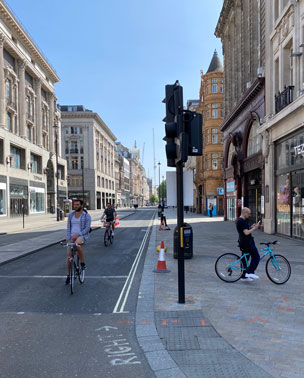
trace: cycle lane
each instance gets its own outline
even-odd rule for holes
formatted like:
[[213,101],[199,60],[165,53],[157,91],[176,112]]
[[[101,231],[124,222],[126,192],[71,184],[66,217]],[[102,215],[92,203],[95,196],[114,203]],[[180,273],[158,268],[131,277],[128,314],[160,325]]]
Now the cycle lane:
[[0,331],[2,372],[11,377],[54,377],[63,376],[96,377],[104,376],[109,377],[148,377],[153,376],[138,345],[135,333],[135,320],[134,309],[137,299],[139,278],[141,273],[143,259],[139,264],[122,313],[113,313],[114,308],[128,275],[149,223],[152,213],[136,214],[137,220],[133,217],[121,222],[121,227],[117,231],[113,245],[107,248],[103,246],[103,229],[93,232],[85,247],[87,255],[86,262],[88,266],[86,280],[83,286],[76,282],[74,296],[69,295],[69,288],[64,285],[65,270],[64,265],[65,248],[59,246],[49,248],[0,267],[0,295],[2,299],[0,305]]
[[[304,265],[304,259],[301,253],[303,249],[303,242],[283,238],[272,235],[266,235],[259,231],[255,235],[257,246],[260,241],[279,240],[281,244],[276,248],[276,252],[286,256],[291,263],[292,273],[290,280],[284,285],[275,285],[268,280],[265,271],[265,260],[261,263],[257,271],[261,278],[255,281],[230,284],[220,281],[215,274],[214,264],[217,257],[224,252],[238,252],[236,245],[237,235],[234,223],[228,222],[221,222],[219,218],[212,219],[188,213],[185,220],[193,226],[194,240],[194,255],[193,259],[185,261],[186,290],[187,304],[181,305],[176,303],[178,298],[177,283],[177,260],[172,259],[173,232],[159,231],[156,236],[157,244],[163,239],[168,246],[167,263],[172,272],[167,275],[157,275],[155,279],[155,311],[187,311],[200,310],[216,330],[233,348],[273,377],[304,377],[303,338],[304,328],[303,305],[300,299],[302,295],[301,288],[301,272]],[[167,215],[172,226],[176,221],[174,211],[168,211]],[[185,360],[181,359],[181,366],[185,368]],[[193,377],[200,376],[193,373]]]

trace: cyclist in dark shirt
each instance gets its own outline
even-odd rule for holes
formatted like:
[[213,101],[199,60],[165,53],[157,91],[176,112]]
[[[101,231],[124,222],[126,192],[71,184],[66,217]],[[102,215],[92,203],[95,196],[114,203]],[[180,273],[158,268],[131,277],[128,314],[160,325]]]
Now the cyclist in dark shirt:
[[112,226],[112,236],[114,236],[115,220],[116,216],[116,212],[115,210],[110,203],[107,203],[107,207],[104,211],[103,215],[102,215],[101,219],[102,221],[105,216],[106,218],[106,222],[111,222]]
[[259,223],[255,224],[250,228],[247,221],[251,214],[251,210],[245,206],[242,210],[241,215],[238,219],[236,223],[237,230],[239,234],[239,244],[240,248],[243,253],[249,253],[251,257],[251,261],[247,271],[244,271],[241,280],[244,281],[251,281],[254,279],[260,278],[254,273],[258,265],[260,260],[260,256],[258,251],[255,245],[254,240],[251,233],[259,228]]

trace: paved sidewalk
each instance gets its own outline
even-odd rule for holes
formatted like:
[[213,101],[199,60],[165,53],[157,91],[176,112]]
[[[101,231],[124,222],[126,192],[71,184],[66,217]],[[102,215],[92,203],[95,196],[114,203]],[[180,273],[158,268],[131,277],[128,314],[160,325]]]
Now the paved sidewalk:
[[[185,261],[186,293],[186,304],[178,304],[177,260],[173,259],[173,229],[176,224],[176,211],[167,210],[166,214],[171,231],[158,231],[158,219],[153,229],[145,264],[137,310],[138,322],[148,313],[151,320],[150,324],[137,326],[137,336],[149,362],[157,377],[284,377],[304,377],[304,310],[302,288],[302,270],[304,265],[303,242],[266,234],[258,231],[254,235],[257,246],[260,241],[280,240],[280,244],[275,250],[288,258],[292,268],[291,279],[284,285],[275,285],[268,280],[265,271],[264,259],[258,268],[259,280],[229,284],[219,280],[214,271],[214,264],[217,257],[224,252],[238,252],[235,224],[231,222],[223,222],[221,218],[209,218],[190,213],[185,214],[185,221],[192,225],[194,236],[194,258]],[[169,251],[166,253],[167,267],[172,273],[159,274],[152,272],[157,262],[156,245],[163,239]]]
[[[28,227],[22,231],[18,230],[18,241],[11,243],[9,242],[5,243],[5,239],[9,240],[8,235],[0,235],[0,266],[6,263],[17,259],[24,256],[38,251],[49,246],[54,245],[66,239],[66,228],[67,216],[64,221],[57,222],[55,217],[50,218],[45,215],[45,219],[41,220],[39,228],[36,219],[29,219]],[[91,226],[93,230],[99,229],[101,225],[100,221],[101,211],[89,211],[92,219]],[[134,211],[117,211],[120,220],[134,214]],[[25,238],[28,233],[35,235],[35,237]],[[13,230],[10,234],[14,234]],[[34,229],[36,233],[33,233]]]

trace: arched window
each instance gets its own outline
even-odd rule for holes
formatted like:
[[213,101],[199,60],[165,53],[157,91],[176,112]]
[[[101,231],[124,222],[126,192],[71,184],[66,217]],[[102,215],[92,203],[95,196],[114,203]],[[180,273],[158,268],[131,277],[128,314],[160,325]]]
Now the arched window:
[[235,151],[235,147],[232,143],[232,141],[229,146],[228,155],[227,168],[231,167],[232,156]]
[[262,137],[258,132],[259,121],[257,120],[255,120],[252,125],[250,131],[248,139],[247,150],[247,157],[251,156],[261,151],[262,147]]

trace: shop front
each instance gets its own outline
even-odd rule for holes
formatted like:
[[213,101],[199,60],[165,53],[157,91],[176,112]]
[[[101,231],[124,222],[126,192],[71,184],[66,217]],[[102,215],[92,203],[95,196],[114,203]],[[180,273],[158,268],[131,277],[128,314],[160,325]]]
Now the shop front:
[[30,203],[30,214],[43,213],[45,212],[45,188],[43,187],[38,187],[30,186],[29,189],[29,193],[30,199],[29,197]]
[[276,169],[276,232],[292,237],[304,239],[304,128],[301,131],[276,143],[275,149],[276,151],[276,160],[277,164]]
[[7,216],[7,186],[6,177],[4,176],[0,176],[0,217]]
[[236,200],[237,202],[237,196],[236,192],[235,181],[234,180],[230,180],[226,182],[226,189],[227,209],[227,220],[235,220],[236,216],[236,211],[237,205]]
[[28,215],[28,190],[27,181],[23,180],[20,180],[16,179],[16,183],[12,183],[13,180],[11,178],[10,183],[10,216],[13,217],[18,217],[23,215],[23,210],[25,215]]
[[68,194],[68,198],[72,199],[72,200],[76,199],[80,199],[83,200],[84,198],[84,206],[88,209],[89,209],[90,199],[90,192],[88,191],[83,191],[85,192],[79,191],[74,191],[76,192],[69,191]]

